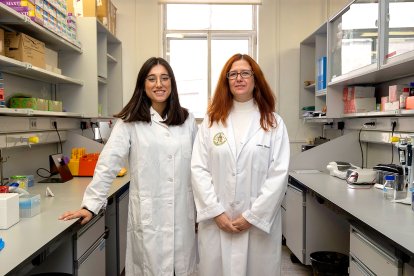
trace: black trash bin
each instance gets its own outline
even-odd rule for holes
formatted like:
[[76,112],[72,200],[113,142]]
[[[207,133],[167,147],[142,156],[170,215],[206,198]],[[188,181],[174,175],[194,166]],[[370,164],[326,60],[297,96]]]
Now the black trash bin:
[[310,254],[310,258],[314,276],[348,276],[349,257],[346,255],[341,253],[328,251],[317,251],[319,252],[314,252]]

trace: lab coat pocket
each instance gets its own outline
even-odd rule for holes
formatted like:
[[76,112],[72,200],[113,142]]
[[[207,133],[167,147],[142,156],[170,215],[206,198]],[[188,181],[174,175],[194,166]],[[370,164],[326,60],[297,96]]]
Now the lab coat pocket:
[[152,199],[148,197],[142,197],[141,200],[141,224],[144,225],[148,225],[152,223]]
[[253,154],[253,167],[256,171],[265,172],[267,171],[269,164],[268,165],[269,162],[270,146],[262,144],[257,144],[255,150]]
[[181,146],[182,154],[183,158],[191,159],[192,149],[192,143],[190,138],[188,135],[185,135],[181,136]]
[[130,209],[135,214],[133,215],[132,215],[131,219],[133,226],[147,225],[151,223],[152,221],[152,202],[151,198],[147,197],[140,196],[135,194],[130,194],[131,199],[130,201],[131,205],[132,205]]

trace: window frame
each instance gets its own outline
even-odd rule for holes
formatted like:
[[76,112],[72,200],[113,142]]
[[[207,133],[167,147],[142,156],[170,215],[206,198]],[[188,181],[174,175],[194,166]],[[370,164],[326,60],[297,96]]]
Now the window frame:
[[211,44],[212,40],[234,40],[243,39],[248,40],[249,55],[254,59],[256,59],[258,54],[257,52],[258,22],[258,5],[252,5],[252,30],[212,30],[208,29],[202,30],[177,30],[173,29],[169,30],[167,28],[167,4],[161,4],[161,12],[162,42],[162,53],[164,58],[170,63],[169,50],[170,40],[183,39],[202,38],[207,40],[207,62],[208,66],[207,71],[207,102],[209,102],[212,96],[211,71]]

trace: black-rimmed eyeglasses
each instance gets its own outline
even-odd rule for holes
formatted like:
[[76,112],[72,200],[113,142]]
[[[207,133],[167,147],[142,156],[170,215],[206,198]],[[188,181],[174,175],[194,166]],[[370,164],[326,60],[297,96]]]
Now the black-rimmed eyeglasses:
[[237,79],[238,75],[239,75],[244,79],[245,79],[249,78],[253,76],[254,72],[250,70],[244,70],[240,72],[234,71],[229,71],[226,75],[228,79],[232,80]]

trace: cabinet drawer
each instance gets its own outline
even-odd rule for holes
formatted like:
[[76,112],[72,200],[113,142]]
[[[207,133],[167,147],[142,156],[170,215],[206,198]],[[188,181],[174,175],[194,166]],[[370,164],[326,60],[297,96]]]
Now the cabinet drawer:
[[350,242],[350,251],[351,255],[358,260],[376,275],[393,276],[393,275],[397,276],[401,275],[400,263],[398,259],[376,243],[372,242],[368,237],[353,227],[351,227]]
[[359,261],[356,257],[351,254],[350,255],[350,260],[349,275],[352,276],[375,276],[375,274],[370,271],[366,266]]
[[75,259],[79,259],[101,236],[105,231],[105,218],[104,213],[100,213],[96,216],[87,224],[78,231],[76,237],[76,254]]
[[289,184],[287,189],[286,196],[286,210],[285,214],[286,218],[285,220],[286,224],[285,232],[286,244],[287,246],[298,259],[303,263],[305,262],[305,258],[304,253],[305,245],[304,236],[305,230],[304,223],[305,219],[304,200],[304,192],[297,188]]

